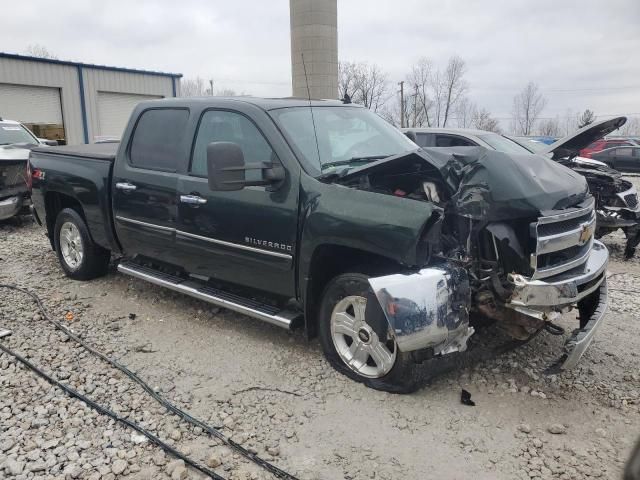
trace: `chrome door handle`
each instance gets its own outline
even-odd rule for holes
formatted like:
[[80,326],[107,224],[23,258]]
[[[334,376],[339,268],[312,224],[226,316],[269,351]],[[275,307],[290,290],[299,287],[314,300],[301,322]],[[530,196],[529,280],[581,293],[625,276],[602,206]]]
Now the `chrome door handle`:
[[183,203],[193,205],[203,205],[207,203],[207,199],[201,197],[196,195],[181,195],[180,198],[180,202]]
[[137,186],[126,182],[119,182],[115,184],[116,189],[123,190],[121,191],[128,192],[135,191],[137,188]]

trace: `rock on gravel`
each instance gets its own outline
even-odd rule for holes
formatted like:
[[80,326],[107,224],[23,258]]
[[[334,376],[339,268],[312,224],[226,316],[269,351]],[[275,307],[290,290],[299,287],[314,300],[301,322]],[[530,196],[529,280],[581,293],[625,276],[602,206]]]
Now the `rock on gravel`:
[[128,464],[125,460],[119,459],[115,461],[114,461],[111,468],[112,472],[116,475],[120,475],[121,474],[127,469],[128,465]]
[[568,431],[565,425],[557,423],[550,425],[547,429],[548,432],[555,435],[564,434]]

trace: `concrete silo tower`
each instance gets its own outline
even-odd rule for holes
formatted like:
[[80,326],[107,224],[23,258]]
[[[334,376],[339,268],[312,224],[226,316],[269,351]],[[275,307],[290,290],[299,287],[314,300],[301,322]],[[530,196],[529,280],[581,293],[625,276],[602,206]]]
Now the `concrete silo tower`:
[[337,41],[337,0],[290,0],[291,46],[292,76],[292,86],[293,96],[300,97],[307,97],[307,89],[302,60],[303,53],[306,67],[311,98],[319,98],[334,99],[338,97],[338,64]]

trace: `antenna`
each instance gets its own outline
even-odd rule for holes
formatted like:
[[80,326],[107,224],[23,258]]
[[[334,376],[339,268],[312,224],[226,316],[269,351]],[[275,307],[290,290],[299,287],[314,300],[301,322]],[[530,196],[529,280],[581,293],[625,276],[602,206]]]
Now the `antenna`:
[[301,53],[303,68],[305,76],[306,87],[308,95],[308,99],[309,105],[312,121],[317,152],[318,156],[318,160],[320,167],[322,166],[319,148],[318,138],[313,110],[308,79],[305,61],[304,60],[304,53]]

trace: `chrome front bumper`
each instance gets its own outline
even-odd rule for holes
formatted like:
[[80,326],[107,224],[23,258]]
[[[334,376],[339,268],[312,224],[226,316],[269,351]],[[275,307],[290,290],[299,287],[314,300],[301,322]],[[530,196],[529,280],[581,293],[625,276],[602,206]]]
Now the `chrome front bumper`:
[[509,302],[505,306],[517,309],[521,308],[547,310],[552,310],[574,304],[597,290],[604,283],[608,261],[608,252],[604,244],[598,241],[594,241],[585,265],[580,267],[577,271],[569,271],[559,275],[541,280],[532,280],[518,274],[511,274],[508,278],[512,285],[513,291]]
[[583,328],[575,330],[564,346],[564,353],[552,370],[564,370],[572,368],[576,365],[592,341],[604,318],[608,303],[606,276],[606,269],[608,262],[608,252],[605,246],[599,241],[594,241],[593,245],[586,263],[578,272],[569,272],[544,280],[531,280],[519,275],[510,275],[509,278],[512,283],[513,291],[510,301],[505,305],[521,312],[551,312],[577,303],[590,295],[599,295],[597,307]]

